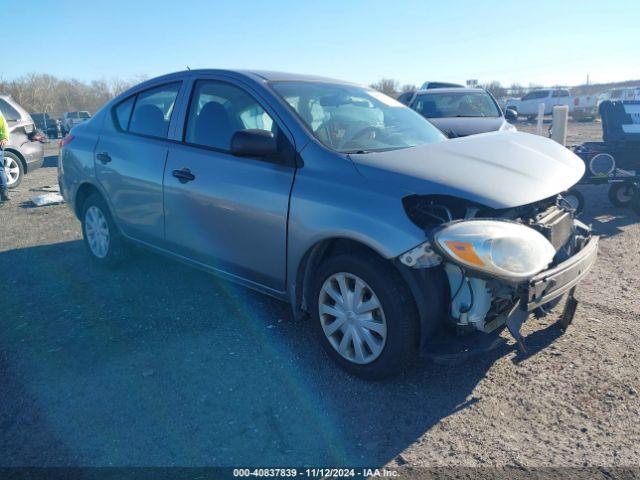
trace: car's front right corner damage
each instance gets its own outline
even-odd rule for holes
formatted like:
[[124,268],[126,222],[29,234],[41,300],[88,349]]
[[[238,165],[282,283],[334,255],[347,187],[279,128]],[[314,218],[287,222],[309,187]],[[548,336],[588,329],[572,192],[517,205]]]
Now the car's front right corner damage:
[[[446,280],[446,326],[453,349],[458,348],[461,338],[464,351],[476,350],[469,343],[470,338],[479,338],[479,350],[486,350],[487,340],[480,333],[493,338],[506,327],[513,336],[522,351],[526,348],[519,329],[532,313],[542,317],[566,295],[567,301],[560,323],[565,328],[571,321],[577,303],[573,295],[576,287],[597,260],[598,240],[589,227],[577,219],[574,211],[560,194],[528,205],[501,210],[488,208],[481,205],[451,197],[415,196],[405,200],[405,208],[409,217],[425,231],[425,242],[401,254],[397,260],[405,269],[438,271]],[[423,351],[431,347],[430,339],[422,338]]]

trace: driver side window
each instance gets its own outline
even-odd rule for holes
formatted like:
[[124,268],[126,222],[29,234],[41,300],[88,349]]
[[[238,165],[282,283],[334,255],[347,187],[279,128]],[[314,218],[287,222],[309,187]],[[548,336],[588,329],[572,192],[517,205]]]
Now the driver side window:
[[218,81],[202,80],[195,84],[186,124],[184,140],[188,144],[207,147],[223,151],[229,151],[232,137],[234,133],[240,130],[257,129],[270,131],[275,134],[276,126],[272,119],[253,97],[241,89],[230,84]]

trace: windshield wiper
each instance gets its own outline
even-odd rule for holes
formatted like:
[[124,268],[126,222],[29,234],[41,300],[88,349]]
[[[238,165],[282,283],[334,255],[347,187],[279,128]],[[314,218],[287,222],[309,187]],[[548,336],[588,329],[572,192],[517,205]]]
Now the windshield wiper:
[[341,153],[350,154],[363,154],[372,153],[368,150],[366,150],[360,149],[362,150],[350,151],[343,152]]

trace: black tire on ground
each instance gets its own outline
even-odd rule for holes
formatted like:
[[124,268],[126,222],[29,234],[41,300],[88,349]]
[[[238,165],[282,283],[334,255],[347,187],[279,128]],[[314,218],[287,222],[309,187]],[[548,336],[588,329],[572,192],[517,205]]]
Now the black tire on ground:
[[[18,169],[18,178],[12,183],[8,185],[8,188],[13,189],[18,187],[22,183],[24,176],[24,167],[19,157],[13,153],[5,151],[4,154],[4,159],[5,163],[10,161],[13,165],[17,165]],[[8,178],[7,178],[8,182],[12,181]]]
[[583,194],[578,190],[574,188],[562,193],[561,195],[566,201],[570,203],[575,210],[576,216],[582,213],[584,209],[585,204],[585,200]]
[[636,185],[635,187],[634,185],[634,193],[633,197],[631,201],[631,207],[634,212],[638,215],[640,215],[640,186]]
[[634,195],[633,192],[634,188],[631,183],[624,182],[622,183],[613,183],[610,188],[608,193],[608,197],[610,201],[613,205],[617,207],[622,208],[628,207],[631,203],[632,199]]
[[[99,265],[111,268],[117,267],[123,260],[126,254],[126,244],[113,220],[107,204],[101,195],[97,193],[93,193],[87,197],[82,207],[81,214],[81,219],[83,239],[86,248],[93,261]],[[98,210],[103,216],[106,222],[108,233],[108,237],[106,253],[104,256],[98,256],[91,247],[87,232],[87,226],[88,220],[87,213],[92,207]]]
[[[418,355],[420,336],[420,321],[415,302],[407,286],[397,270],[388,262],[378,257],[359,253],[360,254],[341,254],[324,261],[320,266],[315,277],[310,302],[310,311],[316,333],[326,351],[344,370],[358,377],[370,380],[378,380],[398,373],[410,367],[415,361]],[[319,308],[320,296],[323,284],[332,275],[341,272],[355,275],[365,281],[378,298],[381,304],[387,326],[387,338],[382,351],[378,357],[370,363],[358,364],[343,357],[334,349],[323,330],[320,318]]]

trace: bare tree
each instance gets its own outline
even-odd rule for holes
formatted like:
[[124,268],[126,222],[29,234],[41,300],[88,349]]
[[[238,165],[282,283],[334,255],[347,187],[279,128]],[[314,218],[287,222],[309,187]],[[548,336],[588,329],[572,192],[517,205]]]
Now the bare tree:
[[387,95],[394,97],[397,95],[399,87],[399,82],[394,79],[384,78],[379,81],[375,83],[370,85],[372,89],[373,88]]
[[509,95],[513,97],[517,97],[519,98],[525,95],[526,93],[526,88],[521,85],[517,83],[513,83],[509,88],[508,91]]
[[507,89],[502,86],[499,81],[495,81],[495,80],[482,85],[482,89],[483,88],[488,91],[496,98],[501,98],[507,96]]
[[24,108],[30,112],[45,112],[53,116],[60,116],[67,111],[85,110],[94,113],[103,105],[113,98],[144,79],[145,77],[140,76],[125,80],[118,78],[95,80],[88,83],[75,79],[59,79],[51,75],[34,73],[9,81],[0,79],[0,93],[9,94]]

